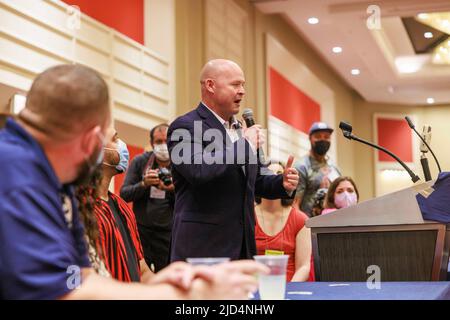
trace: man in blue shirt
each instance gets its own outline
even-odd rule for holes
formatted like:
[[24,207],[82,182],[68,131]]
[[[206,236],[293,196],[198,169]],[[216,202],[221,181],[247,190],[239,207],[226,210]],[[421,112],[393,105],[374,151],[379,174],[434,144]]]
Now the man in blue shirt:
[[252,262],[233,264],[207,269],[194,269],[184,264],[173,265],[155,276],[153,285],[129,285],[96,275],[89,266],[83,228],[78,215],[77,205],[74,200],[72,186],[86,182],[102,160],[105,141],[113,137],[104,137],[110,125],[109,93],[106,83],[97,72],[79,65],[62,65],[48,69],[36,78],[27,96],[26,108],[18,115],[17,122],[9,118],[0,135],[0,299],[52,299],[69,298],[73,299],[110,298],[154,299],[224,298],[234,299],[245,296],[248,290],[254,289],[255,281],[251,273],[268,270]]

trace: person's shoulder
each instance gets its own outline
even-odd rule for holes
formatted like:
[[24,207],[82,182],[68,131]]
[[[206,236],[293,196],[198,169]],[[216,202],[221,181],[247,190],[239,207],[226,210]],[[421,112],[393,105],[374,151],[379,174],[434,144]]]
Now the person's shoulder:
[[0,185],[0,192],[4,192],[21,186],[39,183],[44,183],[48,176],[47,170],[42,162],[36,154],[30,149],[28,149],[24,146],[19,144],[0,141],[0,154],[2,155],[0,158],[0,175],[2,182]]
[[291,212],[295,225],[301,226],[300,227],[300,228],[304,226],[304,225],[308,219],[308,217],[305,213],[298,209],[293,206],[291,210]]
[[144,151],[143,153],[136,155],[133,159],[136,163],[140,163],[146,161],[144,162],[148,161],[149,157],[150,157],[151,153],[150,151]]
[[310,162],[309,155],[304,155],[294,163],[294,167],[298,169],[299,169],[311,166],[310,165]]
[[198,114],[197,109],[194,109],[187,113],[178,117],[171,123],[169,127],[169,131],[172,131],[176,129],[183,128],[189,128],[193,126],[193,122],[196,120],[200,120],[201,119],[199,115]]
[[111,198],[117,202],[119,204],[124,205],[122,204],[127,204],[127,202],[117,194],[110,192],[109,194]]
[[118,195],[114,193],[110,193],[110,197],[116,202],[121,212],[125,212],[133,217],[134,217],[134,215],[131,208],[127,202],[122,198]]

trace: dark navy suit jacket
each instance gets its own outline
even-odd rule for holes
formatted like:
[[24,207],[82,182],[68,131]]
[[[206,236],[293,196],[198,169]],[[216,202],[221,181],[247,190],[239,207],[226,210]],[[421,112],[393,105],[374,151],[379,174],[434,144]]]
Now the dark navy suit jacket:
[[[282,175],[260,175],[260,165],[254,161],[256,158],[247,141],[242,137],[233,144],[229,138],[224,127],[211,111],[201,103],[198,108],[176,119],[170,126],[168,132],[168,145],[171,156],[175,193],[174,221],[171,248],[171,261],[184,260],[189,257],[228,257],[232,259],[249,258],[256,254],[254,203],[255,195],[270,199],[289,198],[282,184]],[[211,164],[212,157],[223,160]],[[246,250],[241,254],[244,241]]]

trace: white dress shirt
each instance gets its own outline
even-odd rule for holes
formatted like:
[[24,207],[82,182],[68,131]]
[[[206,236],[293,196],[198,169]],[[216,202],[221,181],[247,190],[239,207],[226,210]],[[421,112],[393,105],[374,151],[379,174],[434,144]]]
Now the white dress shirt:
[[202,103],[207,109],[213,113],[213,114],[225,128],[228,135],[232,143],[233,143],[239,139],[239,135],[236,129],[232,127],[230,121],[226,121],[211,109],[203,102]]

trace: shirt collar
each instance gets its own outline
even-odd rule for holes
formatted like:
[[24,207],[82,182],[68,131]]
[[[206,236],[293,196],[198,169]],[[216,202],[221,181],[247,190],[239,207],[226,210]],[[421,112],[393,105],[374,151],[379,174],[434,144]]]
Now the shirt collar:
[[34,137],[33,137],[19,124],[12,118],[8,118],[6,122],[5,128],[5,132],[16,139],[20,140],[24,144],[26,144],[29,149],[33,151],[45,167],[51,181],[57,186],[58,190],[68,191],[73,189],[67,186],[63,186],[57,177],[55,172],[48,159],[44,151],[41,146]]
[[215,112],[210,108],[203,102],[201,103],[218,119],[220,123],[226,127],[227,127],[228,121],[225,120],[221,117]]

